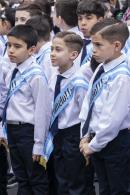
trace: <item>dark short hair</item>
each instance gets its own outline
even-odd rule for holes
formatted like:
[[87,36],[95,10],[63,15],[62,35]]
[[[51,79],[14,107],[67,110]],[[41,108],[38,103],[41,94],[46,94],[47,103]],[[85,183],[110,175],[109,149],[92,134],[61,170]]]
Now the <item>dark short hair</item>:
[[102,38],[107,40],[112,43],[112,42],[117,41],[117,40],[121,42],[122,46],[122,49],[125,45],[125,43],[129,36],[129,32],[128,28],[126,24],[113,18],[107,18],[95,24],[92,28],[90,33],[92,34],[90,35],[93,35],[97,33],[98,31],[101,34]]
[[72,26],[77,26],[78,22],[78,19],[76,11],[77,11],[78,0],[57,0],[55,4],[56,12],[57,17],[60,16],[63,18],[67,25]]
[[26,22],[26,24],[32,26],[37,32],[38,36],[38,40],[40,40],[49,41],[50,37],[50,25],[47,19],[43,16],[37,16],[33,17]]
[[50,17],[50,13],[47,12],[47,8],[45,7],[44,8],[44,4],[46,6],[46,4],[43,0],[44,3],[43,4],[34,2],[35,3],[25,4],[24,4],[20,6],[15,10],[18,11],[27,11],[30,15],[32,17],[37,16],[41,16],[46,17],[49,23],[50,27],[51,31],[52,30],[52,26],[53,26],[52,22],[52,18]]
[[12,28],[15,24],[15,9],[10,7],[6,7],[3,11],[1,11],[0,15],[0,19],[4,20],[2,21],[7,20],[11,25]]
[[23,4],[16,8],[16,11],[25,11],[29,12],[29,13],[31,17],[34,16],[38,15],[42,15],[42,9],[39,4],[35,4],[34,3],[30,4]]
[[72,50],[77,51],[79,54],[83,46],[83,41],[81,37],[75,33],[73,32],[63,31],[65,32],[60,32],[55,35],[54,40],[55,38],[59,38],[63,39],[64,43],[65,41],[66,46]]
[[98,0],[83,0],[79,2],[77,9],[77,14],[80,15],[85,15],[83,14],[89,15],[93,14],[96,15],[97,18],[102,17],[106,16],[105,15],[105,11],[106,9],[104,4]]
[[14,27],[9,31],[10,32],[6,35],[9,36],[7,37],[12,36],[23,41],[27,44],[27,49],[28,49],[33,46],[36,46],[37,45],[38,37],[36,30],[34,30],[31,26],[27,25],[18,25]]

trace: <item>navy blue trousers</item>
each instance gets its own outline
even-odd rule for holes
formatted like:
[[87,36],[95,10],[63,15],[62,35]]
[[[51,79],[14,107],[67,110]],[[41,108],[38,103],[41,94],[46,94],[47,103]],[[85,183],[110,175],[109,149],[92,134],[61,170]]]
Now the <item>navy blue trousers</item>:
[[94,169],[92,165],[92,163],[90,166],[86,167],[85,162],[85,160],[79,149],[80,137],[80,124],[79,124],[72,127],[65,129],[60,129],[54,138],[54,149],[53,153],[54,167],[55,174],[57,182],[57,194],[60,195],[95,195],[95,190],[93,185],[94,173]]
[[92,159],[94,164],[97,175],[99,181],[100,195],[130,195],[130,130],[126,129],[121,131],[118,135],[113,141],[109,142],[107,146],[100,152],[95,153],[92,155]]
[[7,158],[7,153],[5,148],[2,144],[0,147],[0,195],[7,195],[6,187],[7,181],[7,171],[8,167]]
[[18,182],[18,195],[48,195],[48,179],[47,174],[44,168],[36,162],[33,162],[32,157],[32,152],[34,141],[34,126],[30,124],[24,124],[20,125],[8,125],[7,128],[8,144],[9,142],[10,153],[12,165],[13,170],[15,175]]

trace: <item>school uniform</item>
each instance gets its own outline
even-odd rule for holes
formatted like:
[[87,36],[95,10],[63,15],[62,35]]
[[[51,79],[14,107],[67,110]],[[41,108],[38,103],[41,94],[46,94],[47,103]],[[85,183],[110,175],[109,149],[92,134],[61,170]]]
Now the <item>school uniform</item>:
[[88,62],[84,64],[80,67],[79,71],[82,72],[83,76],[89,80],[87,81],[90,81],[92,77],[93,73],[90,62],[89,60]]
[[36,61],[41,67],[43,71],[44,72],[47,79],[49,81],[50,78],[55,69],[52,66],[50,55],[51,51],[51,42],[46,42],[34,56],[36,60]]
[[[79,55],[74,61],[75,67],[76,65],[77,71],[82,65],[86,64],[86,63],[91,61],[92,53],[93,46],[91,41],[92,40],[88,39],[88,42],[83,44],[83,47]],[[85,42],[85,38],[83,41]]]
[[6,50],[7,36],[5,35],[0,35],[0,56],[4,56],[4,55],[6,51]]
[[[32,155],[34,154],[41,155],[43,148],[43,144],[49,127],[50,119],[51,107],[49,101],[50,97],[46,79],[42,72],[40,67],[35,62],[31,56],[24,62],[17,66],[17,72],[14,79],[10,85],[11,76],[13,75],[11,70],[6,78],[7,88],[11,91],[7,97],[6,102],[4,109],[6,106],[6,116],[7,134],[8,142],[10,150],[11,160],[14,173],[19,184],[18,189],[18,195],[39,195],[48,194],[48,183],[47,174],[44,168],[37,162],[32,162]],[[5,114],[5,108],[2,115],[4,119]],[[10,94],[10,98],[8,98]]]
[[[89,115],[92,106],[92,112],[91,117],[89,121],[89,125],[85,136],[89,136],[92,135],[92,139],[88,145],[90,149],[94,151],[93,156],[92,154],[93,161],[98,178],[99,179],[100,195],[124,195],[130,193],[130,131],[127,130],[130,125],[130,90],[129,92],[130,84],[130,73],[126,56],[122,55],[114,60],[106,64],[99,65],[92,78],[89,87],[88,92],[84,100],[80,115],[81,122],[82,126],[81,133],[83,137],[83,130]],[[103,67],[104,71],[98,80],[93,85],[93,82],[101,67]]]
[[83,37],[83,33],[80,31],[78,26],[74,26],[76,27],[71,28],[67,31],[72,32],[73,32],[81,36],[82,39]]
[[[88,83],[88,79],[83,76],[82,72],[78,71],[76,74],[75,66],[73,66],[61,75],[62,79],[60,83],[60,93],[59,100],[57,95],[54,103],[53,108],[51,123],[52,124],[50,130],[54,136],[53,144],[54,144],[53,154],[54,164],[55,173],[57,182],[57,195],[88,195],[89,188],[93,187],[93,183],[90,187],[91,179],[88,175],[89,171],[85,165],[85,160],[79,150],[80,134],[80,127],[79,114],[82,103],[87,90]],[[55,96],[56,88],[59,75],[55,75],[52,79],[50,85],[50,89],[52,93],[52,96]],[[57,118],[57,128],[55,133],[54,131],[54,124]],[[59,112],[58,117],[55,118],[55,112]],[[59,106],[60,111],[61,112],[57,111]],[[53,119],[55,121],[52,123]]]
[[3,74],[4,72],[4,76],[5,78],[8,72],[11,68],[11,66],[15,66],[15,64],[10,62],[10,60],[8,56],[7,49],[7,40],[8,42],[7,37],[6,35],[1,35],[0,38],[0,65],[2,68]]

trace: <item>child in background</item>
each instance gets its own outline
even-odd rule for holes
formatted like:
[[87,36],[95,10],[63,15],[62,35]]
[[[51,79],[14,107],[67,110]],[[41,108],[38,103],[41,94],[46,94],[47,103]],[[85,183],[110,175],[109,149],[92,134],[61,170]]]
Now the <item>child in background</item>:
[[61,30],[62,31],[68,31],[75,32],[75,33],[80,35],[81,37],[83,36],[81,32],[79,31],[78,26],[78,21],[77,12],[76,14],[78,2],[77,0],[57,0],[55,4],[55,14],[53,16],[53,21],[57,27],[58,26]]
[[84,0],[80,1],[77,8],[78,22],[79,28],[82,33],[83,33],[84,37],[84,44],[80,59],[80,64],[82,65],[86,63],[86,62],[91,60],[92,52],[92,48],[91,37],[90,33],[91,29],[94,25],[96,23],[103,19],[103,18],[105,15],[105,8],[103,4],[98,0]]
[[[67,31],[74,32],[79,35],[83,38],[83,35],[81,31],[79,30],[78,25],[78,19],[77,12],[78,0],[57,0],[54,7],[53,19],[53,23],[62,31]],[[75,60],[74,62],[76,69],[79,69],[80,65],[80,54]]]
[[0,13],[0,56],[4,56],[6,52],[6,46],[7,40],[7,36],[6,36],[10,29],[14,26],[15,22],[15,9],[8,7],[6,7],[5,10]]
[[27,5],[23,5],[19,6],[16,10],[15,19],[15,25],[21,24],[25,24],[26,23],[28,19],[32,18],[34,16],[45,16],[49,23],[50,27],[50,31],[51,31],[53,27],[52,20],[50,16],[50,12],[48,6],[47,8],[46,4],[43,3],[43,4],[36,2],[32,3],[28,5],[27,3]]
[[53,71],[54,71],[52,67],[50,56],[51,50],[50,33],[50,26],[48,21],[45,16],[36,16],[34,17],[33,17],[26,22],[26,24],[31,26],[37,31],[38,37],[38,42],[36,48],[36,52],[34,56],[36,58],[36,62],[42,67],[43,72],[44,72],[47,79],[47,81],[49,81],[51,77]]
[[87,160],[91,155],[98,178],[99,181],[100,195],[123,195],[130,194],[130,132],[128,129],[130,125],[130,108],[129,110],[130,102],[130,70],[128,66],[128,61],[125,56],[121,52],[129,35],[128,27],[122,22],[117,21],[113,19],[107,19],[95,24],[91,31],[91,34],[93,46],[93,55],[96,60],[101,63],[98,68],[95,72],[91,80],[89,87],[88,92],[84,100],[80,115],[80,118],[82,122],[80,149],[83,154]]

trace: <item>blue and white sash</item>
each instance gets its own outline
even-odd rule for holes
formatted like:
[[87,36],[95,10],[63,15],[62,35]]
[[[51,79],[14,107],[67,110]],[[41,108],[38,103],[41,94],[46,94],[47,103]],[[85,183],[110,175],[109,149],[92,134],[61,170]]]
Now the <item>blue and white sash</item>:
[[38,66],[34,67],[33,67],[23,72],[22,74],[18,76],[14,79],[12,81],[10,85],[9,95],[8,93],[6,101],[8,101],[11,97],[13,95],[21,88],[21,86],[25,84],[28,78],[32,77],[34,75],[40,74],[41,76],[41,71],[40,67],[36,67]]
[[113,80],[118,76],[121,75],[125,75],[129,77],[130,75],[130,71],[128,66],[124,64],[120,63],[122,64],[117,67],[119,68],[115,67],[115,68],[111,70],[106,73],[104,72],[98,80],[94,83],[92,88],[90,97],[89,108],[90,108],[95,101],[100,95],[104,87],[105,88],[107,85],[107,83]]
[[[16,78],[12,80],[10,84],[9,93],[8,92],[7,96],[6,100],[5,105],[15,93],[26,83],[28,78],[32,77],[34,75],[42,75],[41,68],[36,66],[33,67],[26,70],[20,75],[16,77],[14,77]],[[6,130],[7,126],[6,124],[6,120],[5,123],[3,125],[3,131],[5,135],[7,131]]]
[[80,77],[75,79],[74,79],[69,83],[67,85],[56,98],[54,104],[52,115],[50,127],[51,127],[54,121],[61,111],[63,111],[68,104],[71,100],[73,96],[74,92],[74,91],[77,87],[81,87],[86,89],[87,91],[88,87],[88,84],[86,80],[82,80],[84,79]]
[[[54,103],[54,107],[53,109],[51,121],[50,126],[51,127],[53,123],[56,118],[67,106],[73,97],[74,93],[75,90],[79,87],[85,88],[87,91],[88,87],[88,82],[81,77],[79,77],[70,81],[61,92],[57,97]],[[41,164],[45,167],[48,160],[52,151],[53,151],[53,142],[54,134],[53,136],[50,130],[47,137],[47,139],[45,141],[44,150],[41,159]]]

